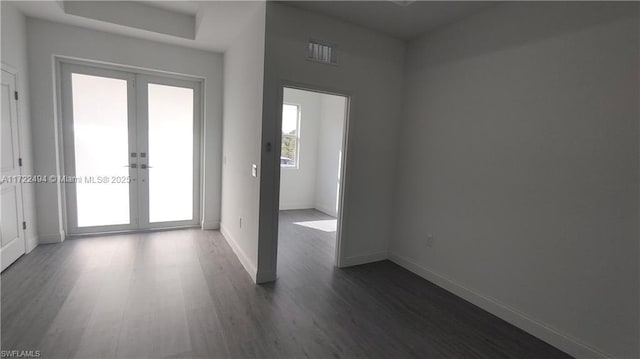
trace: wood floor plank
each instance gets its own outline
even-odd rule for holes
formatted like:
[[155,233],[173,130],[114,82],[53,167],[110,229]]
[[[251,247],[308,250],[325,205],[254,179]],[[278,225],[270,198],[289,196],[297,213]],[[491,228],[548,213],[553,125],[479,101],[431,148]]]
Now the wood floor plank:
[[397,358],[569,358],[565,354],[492,315],[388,261],[341,269],[334,267],[335,233],[326,227],[334,218],[313,210],[282,211],[280,218],[278,277],[276,282],[255,286],[219,231],[182,230],[73,239],[57,245],[42,245],[15,263],[1,275],[2,349],[41,350],[44,358]]

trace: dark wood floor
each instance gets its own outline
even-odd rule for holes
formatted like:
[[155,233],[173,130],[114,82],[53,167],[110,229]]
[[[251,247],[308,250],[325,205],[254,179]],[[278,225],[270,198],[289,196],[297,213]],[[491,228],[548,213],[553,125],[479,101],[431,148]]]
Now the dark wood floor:
[[344,269],[334,269],[334,234],[294,223],[331,218],[314,211],[282,211],[278,282],[255,286],[218,231],[187,230],[69,240],[61,244],[40,246],[6,270],[2,277],[1,349],[40,350],[44,358],[166,358],[299,358],[360,357],[383,358],[564,358],[568,356],[539,340],[387,261]]

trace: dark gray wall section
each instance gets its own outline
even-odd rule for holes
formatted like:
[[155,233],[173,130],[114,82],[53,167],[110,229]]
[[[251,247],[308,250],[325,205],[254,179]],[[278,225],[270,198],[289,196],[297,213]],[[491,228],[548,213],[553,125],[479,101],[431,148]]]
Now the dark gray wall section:
[[[496,6],[410,43],[406,55],[405,112],[399,136],[395,212],[391,257],[426,276],[440,279],[460,292],[476,293],[467,296],[529,331],[553,341],[559,347],[581,357],[603,354],[624,358],[638,358],[639,282],[638,274],[639,132],[639,30],[638,3],[566,3],[509,3]],[[433,245],[426,245],[427,235],[433,235]]]

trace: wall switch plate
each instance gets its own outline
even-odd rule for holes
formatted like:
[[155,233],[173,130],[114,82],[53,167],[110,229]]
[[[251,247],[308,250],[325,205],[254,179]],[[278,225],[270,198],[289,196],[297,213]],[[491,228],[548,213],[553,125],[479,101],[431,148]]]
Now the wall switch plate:
[[257,166],[256,164],[252,164],[252,175],[253,177],[257,177]]

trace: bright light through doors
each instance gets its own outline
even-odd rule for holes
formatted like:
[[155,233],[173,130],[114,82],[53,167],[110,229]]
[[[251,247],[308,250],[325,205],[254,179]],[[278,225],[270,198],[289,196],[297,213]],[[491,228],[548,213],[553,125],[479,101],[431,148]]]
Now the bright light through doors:
[[61,63],[61,103],[65,174],[65,185],[68,233],[72,235],[124,231],[198,226],[200,219],[200,105],[201,83],[193,79],[130,72],[113,69]]
[[149,83],[148,88],[149,170],[149,221],[153,223],[160,222],[193,220],[193,179],[194,93],[193,89]]
[[[127,80],[72,73],[73,122],[75,157],[75,175],[84,181],[76,184],[77,214],[78,227],[106,226],[130,223],[129,184],[125,181],[104,181],[108,183],[96,183],[102,178],[126,178],[130,172],[125,166],[128,162],[128,115]],[[92,178],[95,182],[91,183]]]

